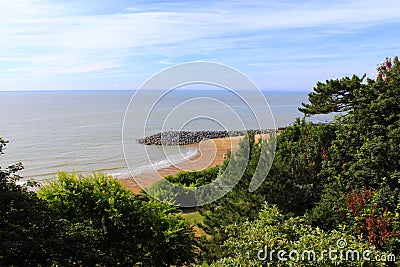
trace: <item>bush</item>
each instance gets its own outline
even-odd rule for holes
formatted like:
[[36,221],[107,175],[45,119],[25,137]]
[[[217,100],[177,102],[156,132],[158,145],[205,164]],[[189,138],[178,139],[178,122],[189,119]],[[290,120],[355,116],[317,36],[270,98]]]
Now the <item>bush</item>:
[[[22,163],[9,166],[4,169],[0,167],[0,266],[48,266],[55,262],[59,262],[65,258],[64,251],[62,247],[64,243],[59,231],[65,226],[59,222],[54,214],[44,201],[39,199],[34,192],[25,185],[18,185],[17,182],[21,177],[16,173],[23,168]],[[0,156],[8,143],[0,136]]]
[[[368,267],[368,261],[363,260],[362,255],[363,251],[370,250],[372,255],[381,255],[377,251],[359,236],[347,234],[345,228],[340,231],[325,231],[318,228],[314,228],[307,224],[304,217],[289,217],[281,214],[276,206],[265,204],[257,220],[236,225],[231,225],[225,228],[228,238],[223,244],[224,257],[212,263],[211,266],[264,266],[269,263],[272,266],[360,266],[361,263]],[[281,249],[288,253],[281,256],[287,260],[285,261],[279,260],[278,253]],[[358,252],[359,257],[358,261],[351,261],[353,251],[355,260]],[[331,257],[327,252],[322,251],[332,249]],[[384,266],[384,263],[376,265],[375,262],[373,266]],[[341,250],[344,251],[341,257]],[[290,255],[290,251],[295,251]],[[347,253],[348,249],[352,251]]]
[[120,182],[101,173],[85,176],[61,172],[56,180],[50,182],[39,190],[39,194],[60,217],[74,224],[80,224],[96,231],[98,235],[98,242],[92,244],[92,250],[98,251],[96,260],[96,264],[111,266],[121,265],[130,266],[137,264],[145,266],[164,266],[178,264],[184,264],[192,261],[195,255],[195,241],[191,227],[181,218],[172,214],[177,210],[168,205],[154,201],[143,201],[129,191],[125,190]]

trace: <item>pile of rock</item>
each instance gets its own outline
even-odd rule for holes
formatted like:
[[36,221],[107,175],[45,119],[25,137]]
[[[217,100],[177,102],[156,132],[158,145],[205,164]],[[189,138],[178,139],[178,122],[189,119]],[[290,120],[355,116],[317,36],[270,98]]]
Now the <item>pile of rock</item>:
[[[198,143],[203,140],[219,138],[223,138],[237,136],[244,136],[247,131],[242,130],[238,130],[234,131],[168,131],[141,138],[136,141],[141,144],[150,145],[186,145],[191,144]],[[270,133],[272,130],[253,130],[255,134],[263,134]]]

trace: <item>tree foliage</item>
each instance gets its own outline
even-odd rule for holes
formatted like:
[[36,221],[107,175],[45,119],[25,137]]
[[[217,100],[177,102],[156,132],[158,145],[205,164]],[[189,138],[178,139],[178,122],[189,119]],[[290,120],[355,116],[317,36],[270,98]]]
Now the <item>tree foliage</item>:
[[[359,236],[349,234],[343,229],[339,230],[325,231],[318,228],[314,228],[309,225],[304,217],[289,217],[281,213],[276,206],[265,204],[257,219],[253,221],[247,221],[238,225],[231,225],[223,230],[227,233],[228,237],[221,247],[223,257],[210,264],[213,266],[266,266],[267,264],[273,266],[359,266],[363,264],[368,266],[368,262],[361,257],[364,250],[370,250],[372,254],[376,253],[375,249],[371,246]],[[346,256],[347,250],[352,250],[355,254],[354,260],[358,256],[358,260],[352,261],[349,254],[347,254],[350,260],[346,260]],[[347,246],[343,247],[338,247],[338,240],[345,240]],[[278,251],[283,251],[287,252],[281,256],[286,260],[279,260]],[[337,251],[330,255],[323,250],[329,251],[329,249]],[[343,257],[340,257],[340,249],[344,250]],[[382,265],[373,265],[376,266],[384,266],[383,262]]]
[[[49,208],[44,201],[38,199],[34,192],[28,191],[28,187],[16,183],[20,178],[17,172],[23,168],[21,163],[5,167],[4,169],[0,167],[0,266],[26,266],[51,265],[53,261],[61,258],[60,252],[57,248],[60,240],[60,236],[57,232],[61,226],[57,221]],[[7,141],[0,137],[0,154],[3,154]]]
[[327,152],[335,135],[336,126],[332,124],[316,125],[312,123],[308,123],[304,120],[297,119],[294,123],[283,130],[278,136],[274,162],[264,184],[260,189],[258,193],[264,195],[266,200],[270,203],[279,205],[280,209],[287,213],[293,213],[297,215],[302,215],[306,211],[312,208],[321,197],[321,192],[328,178],[321,174],[324,163],[327,159]]
[[97,230],[98,240],[91,249],[96,251],[96,264],[111,266],[121,265],[130,266],[137,264],[145,266],[168,266],[172,264],[182,264],[190,262],[195,257],[195,242],[192,230],[181,217],[172,215],[177,210],[166,204],[154,201],[143,201],[129,191],[123,188],[121,183],[111,177],[101,173],[85,176],[60,172],[57,180],[52,181],[47,185],[40,188],[39,194],[59,216],[74,224],[80,223],[89,228]]
[[[249,193],[249,185],[254,176],[256,168],[262,154],[260,143],[250,142],[250,154],[247,159],[244,152],[246,148],[243,141],[229,164],[248,160],[247,166],[243,176],[235,187],[227,194],[213,203],[198,208],[204,219],[202,227],[212,238],[203,244],[208,260],[221,256],[221,245],[227,237],[224,228],[234,224],[239,224],[248,220],[254,220],[257,216],[265,201],[269,203],[276,204],[286,213],[302,215],[320,200],[326,179],[320,175],[323,163],[326,159],[326,153],[331,141],[335,136],[335,126],[330,124],[324,125],[316,125],[298,119],[295,123],[284,130],[277,136],[277,145],[273,164],[263,184],[253,193]],[[250,135],[249,141],[255,137]]]
[[[148,194],[157,199],[169,204],[179,206],[183,203],[187,205],[195,206],[198,204],[193,201],[197,201],[196,196],[195,187],[206,185],[210,183],[217,178],[220,173],[226,166],[227,162],[226,162],[220,166],[216,166],[202,171],[198,171],[182,172],[174,176],[168,176],[152,185],[148,190]],[[182,190],[183,188],[188,190]]]
[[221,242],[227,238],[223,228],[234,223],[241,223],[248,219],[255,219],[265,199],[264,197],[258,194],[253,194],[249,193],[249,187],[261,155],[261,142],[266,142],[262,140],[256,141],[253,131],[249,131],[244,139],[240,143],[238,150],[234,153],[229,162],[231,171],[223,173],[225,179],[230,179],[234,180],[236,176],[241,174],[239,170],[242,166],[246,166],[243,175],[233,189],[219,199],[213,202],[198,208],[199,212],[204,218],[202,226],[206,233],[212,236],[211,240],[206,241],[203,247],[209,259],[215,258],[220,256],[220,248]]
[[[152,201],[146,201],[121,187],[121,183],[110,177],[100,173],[86,176],[64,173],[59,173],[58,178],[39,188],[39,195],[27,186],[17,184],[19,177],[16,172],[22,168],[21,163],[0,170],[0,266],[135,266],[166,266],[187,264],[193,260],[196,254],[196,244],[191,227],[181,218],[175,215],[176,209],[163,203]],[[7,142],[0,138],[0,154],[2,154]]]
[[345,205],[343,217],[347,224],[352,227],[352,231],[356,234],[365,236],[368,239],[369,243],[380,249],[393,252],[398,255],[400,242],[399,238],[400,232],[400,202],[394,211],[389,211],[385,204],[380,202],[382,192],[376,191],[365,187],[362,189],[353,189],[344,195],[344,203]]
[[[397,56],[392,62],[388,58],[379,68],[378,77],[374,80],[368,78],[367,83],[354,92],[354,98],[351,103],[352,108],[346,116],[336,121],[335,137],[332,141],[327,151],[327,157],[320,174],[327,178],[323,196],[321,202],[317,204],[311,214],[311,218],[318,225],[331,228],[338,224],[339,220],[337,216],[338,208],[343,200],[342,196],[352,190],[360,190],[365,187],[373,190],[380,196],[377,204],[380,209],[387,209],[391,212],[395,212],[400,201],[400,164],[400,154],[399,150],[400,144],[400,103],[397,98],[400,93],[400,66]],[[331,192],[338,192],[333,197]],[[332,220],[335,215],[336,219]]]
[[308,95],[308,99],[311,104],[303,103],[302,104],[303,107],[298,109],[306,116],[317,114],[325,114],[333,112],[343,112],[348,111],[352,109],[352,103],[356,96],[356,92],[364,87],[363,82],[365,75],[361,78],[354,74],[351,78],[347,77],[340,79],[332,80],[328,80],[324,83],[320,82],[317,83],[316,87],[314,87],[312,92]]
[[[234,188],[218,200],[198,208],[204,220],[200,226],[210,238],[204,238],[200,247],[203,258],[214,266],[261,266],[267,263],[257,260],[257,253],[267,245],[276,250],[308,250],[313,247],[317,253],[330,247],[335,248],[337,239],[345,238],[349,248],[359,251],[367,249],[377,253],[383,251],[398,254],[400,250],[400,100],[400,64],[397,58],[387,60],[379,65],[376,79],[354,76],[318,83],[309,96],[309,102],[298,109],[307,117],[317,114],[338,113],[333,123],[316,125],[299,118],[278,134],[274,161],[264,183],[252,194],[249,189],[260,162],[268,162],[262,145],[269,140],[254,141],[254,133],[249,132],[237,151],[222,165],[205,171],[184,173],[169,177],[153,186],[152,190],[157,194],[175,199],[179,191],[168,191],[167,182],[192,188],[208,184],[220,177],[223,181],[236,180],[244,163],[244,173]],[[0,170],[1,208],[0,232],[1,244],[0,265],[72,265],[97,266],[132,265],[152,266],[187,265],[194,259],[197,249],[191,228],[180,218],[173,215],[179,211],[168,205],[126,191],[119,182],[103,174],[83,175],[60,173],[58,178],[40,189],[39,195],[16,183],[19,177],[16,172],[22,168],[21,163]],[[332,261],[301,262],[301,266],[358,266],[361,262]],[[273,262],[273,266],[300,265],[299,261]],[[0,138],[0,155],[7,142]]]
[[[221,246],[228,236],[224,230],[234,224],[241,224],[246,220],[252,221],[255,217],[254,210],[258,210],[263,201],[277,205],[285,214],[306,215],[306,220],[316,227],[320,227],[326,231],[337,229],[344,223],[352,227],[351,231],[362,234],[363,240],[379,248],[398,253],[399,245],[398,211],[400,200],[400,164],[400,114],[400,103],[398,99],[400,92],[400,64],[397,57],[392,61],[388,59],[378,67],[378,75],[376,79],[367,79],[356,76],[318,83],[314,90],[309,96],[310,104],[304,104],[300,110],[307,116],[335,112],[345,112],[335,118],[333,123],[322,125],[315,125],[298,119],[293,124],[281,131],[278,137],[274,162],[265,182],[251,197],[247,190],[247,184],[254,170],[250,167],[246,169],[246,174],[238,185],[228,194],[216,202],[201,208],[200,211],[204,217],[204,227],[212,237],[205,249],[210,259],[221,257]],[[364,187],[374,191],[374,198],[357,213],[350,209],[347,196],[363,190]],[[252,145],[249,167],[258,161],[259,147]],[[236,157],[240,157],[240,150]]]

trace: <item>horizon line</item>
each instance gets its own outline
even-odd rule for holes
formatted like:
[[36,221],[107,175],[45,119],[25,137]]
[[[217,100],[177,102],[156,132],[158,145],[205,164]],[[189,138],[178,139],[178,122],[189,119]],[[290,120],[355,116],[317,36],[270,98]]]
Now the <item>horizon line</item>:
[[[48,90],[0,90],[0,93],[12,93],[43,92],[130,92],[137,91],[140,89],[52,89]],[[301,92],[310,92],[310,90],[296,89],[283,89],[285,90],[277,89],[260,89],[261,92],[294,92],[292,93]],[[179,89],[179,91],[220,91],[222,92],[226,90],[210,89]],[[165,89],[146,89],[145,91],[151,92],[152,91],[165,91]],[[235,90],[241,92],[246,91],[251,92],[255,90],[243,89],[239,89],[241,90]]]

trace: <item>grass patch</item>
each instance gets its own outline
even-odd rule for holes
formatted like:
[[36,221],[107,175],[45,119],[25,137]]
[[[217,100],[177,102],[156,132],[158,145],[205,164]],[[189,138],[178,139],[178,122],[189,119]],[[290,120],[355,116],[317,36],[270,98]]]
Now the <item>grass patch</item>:
[[196,225],[203,222],[203,216],[198,212],[193,212],[195,213],[183,214],[181,215],[186,221],[193,225]]
[[204,229],[199,228],[199,226],[198,225],[202,223],[204,218],[203,217],[199,212],[192,212],[194,213],[182,214],[181,215],[185,221],[189,222],[193,227],[194,232],[196,237],[200,237],[205,236],[209,238],[203,230]]

